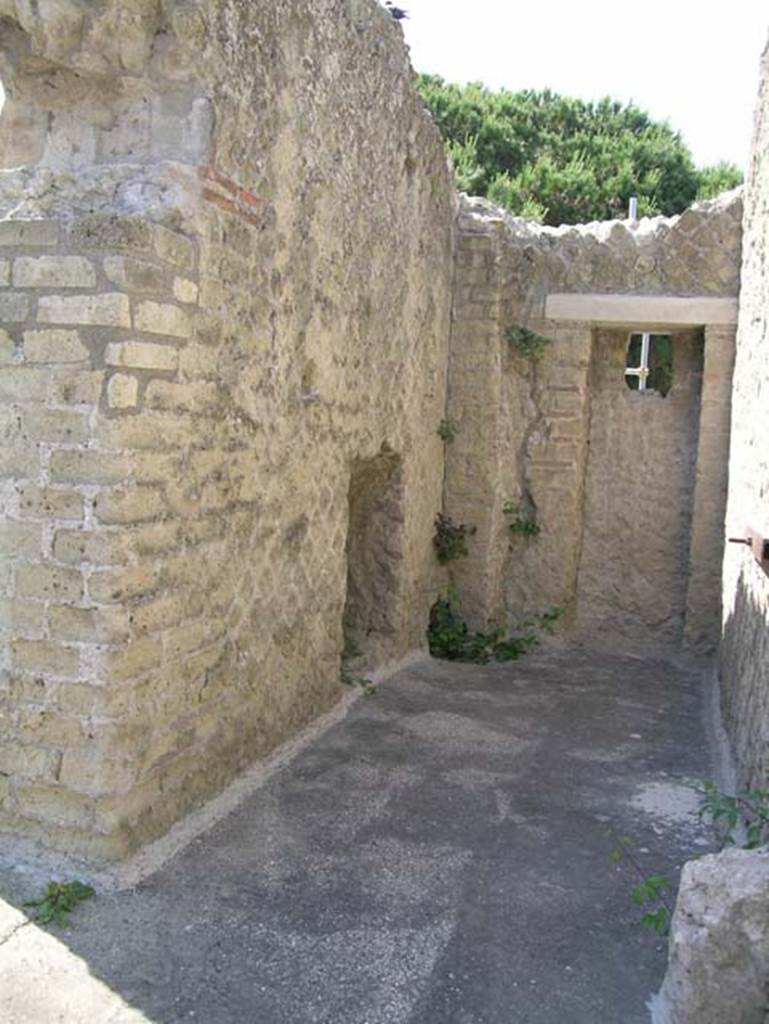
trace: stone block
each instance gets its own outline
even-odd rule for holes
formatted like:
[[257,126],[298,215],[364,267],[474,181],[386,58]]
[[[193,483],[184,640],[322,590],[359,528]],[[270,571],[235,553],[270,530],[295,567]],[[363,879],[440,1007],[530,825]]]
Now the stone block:
[[176,306],[149,301],[145,301],[138,304],[134,318],[134,325],[136,329],[143,332],[171,336],[184,339],[189,338],[192,332],[190,320],[186,312]]
[[0,775],[14,776],[20,779],[53,780],[60,764],[60,755],[54,751],[17,743],[3,743],[0,747]]
[[55,676],[74,677],[79,673],[80,658],[79,651],[55,642],[43,640],[18,640],[12,642],[10,646],[12,667],[24,670],[32,670],[48,672]]
[[95,796],[108,795],[117,795],[130,789],[137,779],[137,768],[125,759],[108,758],[102,751],[91,749],[77,749],[64,752],[62,760],[59,781],[77,793]]
[[194,244],[188,239],[159,225],[153,225],[154,243],[155,252],[161,259],[173,264],[183,270],[190,271],[194,270],[196,257],[196,249]]
[[169,288],[168,275],[164,270],[154,264],[128,257],[120,256],[110,256],[104,258],[104,271],[109,280],[118,285],[122,290],[142,294],[167,295]]
[[169,448],[176,449],[187,443],[194,432],[192,418],[186,415],[160,414],[144,411],[140,417],[130,417],[105,421],[100,424],[100,440],[107,447],[119,449],[126,448],[140,450],[159,450]]
[[166,502],[161,490],[151,487],[138,487],[134,489],[100,493],[95,500],[94,505],[95,515],[100,522],[107,524],[124,524],[141,523],[158,518],[167,510]]
[[59,561],[73,565],[87,563],[104,567],[124,564],[130,559],[131,538],[122,531],[80,530],[60,529],[55,532],[53,547],[54,557]]
[[5,330],[0,330],[0,366],[11,364],[16,360],[16,348],[12,337]]
[[131,624],[137,634],[154,633],[179,624],[185,616],[190,618],[189,609],[189,601],[184,595],[174,594],[141,605],[133,610],[131,614]]
[[162,657],[162,644],[160,640],[152,637],[146,637],[128,644],[116,651],[103,653],[99,658],[98,663],[106,679],[115,682],[120,682],[143,674],[155,668],[160,664]]
[[199,381],[181,384],[163,380],[151,380],[147,388],[146,401],[148,408],[155,410],[166,410],[176,412],[212,412],[221,404],[221,396],[217,385],[212,382]]
[[10,634],[18,637],[39,638],[42,633],[44,622],[44,605],[38,602],[24,601],[0,597],[0,633]]
[[193,304],[197,302],[199,289],[196,283],[185,278],[175,277],[173,283],[173,293],[176,300],[185,304]]
[[131,462],[129,457],[87,449],[79,450],[56,450],[51,454],[49,470],[51,482],[74,482],[86,484],[117,484],[127,479],[131,470]]
[[118,409],[127,409],[136,407],[138,399],[138,382],[137,378],[124,374],[115,374],[109,378],[107,389],[107,397],[109,408]]
[[36,445],[17,441],[13,444],[7,443],[0,449],[0,479],[7,479],[20,480],[38,475],[40,468],[40,452]]
[[126,368],[165,371],[174,371],[178,368],[179,356],[178,350],[170,345],[162,345],[143,342],[132,341],[123,343],[115,343],[107,346],[105,358],[107,365]]
[[47,394],[50,378],[48,371],[36,368],[17,366],[4,367],[0,375],[0,402],[7,403],[20,403],[34,401],[44,401]]
[[27,247],[31,248],[55,246],[58,242],[59,234],[59,226],[57,222],[48,220],[6,220],[0,222],[0,246],[18,248]]
[[49,635],[52,639],[64,641],[115,645],[125,642],[129,637],[128,614],[126,610],[118,606],[103,608],[81,608],[64,605],[50,607],[48,614]]
[[79,571],[43,563],[19,564],[16,575],[16,592],[19,597],[24,598],[62,602],[80,601],[83,593],[83,579]]
[[89,350],[82,342],[77,332],[58,329],[24,331],[23,344],[23,355],[26,362],[33,363],[71,363],[88,362],[90,358]]
[[75,411],[34,407],[25,410],[23,416],[24,427],[31,440],[50,443],[81,444],[86,442],[89,436],[88,420],[84,414]]
[[61,785],[29,784],[18,786],[16,792],[19,814],[40,821],[48,825],[69,828],[76,827],[87,828],[93,824],[93,808],[90,798],[71,792]]
[[57,369],[51,380],[51,399],[56,404],[88,405],[92,406],[98,403],[101,393],[104,376],[103,371],[88,371],[64,369]]
[[182,542],[181,526],[176,522],[158,522],[139,528],[135,534],[135,541],[137,553],[141,556],[152,556],[167,553],[176,549]]
[[767,980],[769,976],[769,850],[726,849],[722,853],[703,857],[684,865],[670,934],[668,969],[660,992],[653,1001],[654,1024],[765,1024],[767,1008]]
[[22,484],[17,489],[19,501],[20,514],[34,518],[43,518],[73,520],[83,520],[83,496],[79,492],[68,489],[58,489],[51,487],[45,487],[35,484]]
[[0,558],[36,559],[41,557],[42,549],[42,532],[40,524],[28,522],[20,522],[7,517],[0,520]]
[[129,297],[120,293],[108,293],[97,295],[57,296],[43,296],[38,302],[38,320],[43,323],[70,324],[127,328],[131,326]]
[[28,296],[24,294],[7,292],[9,293],[0,294],[0,323],[8,324],[15,323],[21,323],[27,320],[29,316],[31,307],[30,300]]
[[19,738],[27,742],[43,746],[54,746],[60,750],[64,746],[76,746],[84,741],[83,723],[81,719],[66,715],[62,715],[54,708],[50,707],[24,708],[18,717],[17,731]]
[[150,566],[142,565],[91,572],[88,581],[88,592],[91,600],[100,604],[118,603],[146,596],[153,592],[158,584],[156,570]]
[[16,288],[91,288],[96,286],[96,276],[92,263],[83,257],[75,256],[41,256],[37,257],[19,257],[13,261],[13,283]]

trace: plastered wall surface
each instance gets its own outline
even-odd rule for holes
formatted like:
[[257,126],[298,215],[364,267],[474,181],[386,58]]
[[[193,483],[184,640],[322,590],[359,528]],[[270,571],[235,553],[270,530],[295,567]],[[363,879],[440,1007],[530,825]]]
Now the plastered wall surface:
[[278,4],[136,0],[31,5],[2,2],[2,79],[8,92],[0,182],[0,400],[0,508],[0,711],[0,827],[97,860],[119,858],[153,836],[338,699],[347,571],[352,468],[384,456],[398,465],[389,519],[378,528],[374,555],[390,574],[386,618],[359,613],[369,658],[380,665],[423,645],[429,607],[439,580],[430,542],[443,484],[443,447],[435,432],[445,410],[454,197],[440,141],[416,94],[400,28],[373,0],[291,0]]
[[577,584],[575,635],[595,644],[599,640],[640,650],[679,643],[683,640],[702,375],[702,339],[697,331],[673,333],[673,387],[665,397],[630,390],[624,382],[628,332],[599,330],[595,332],[590,380],[591,407],[588,467],[586,471],[583,540]]
[[[769,451],[767,447],[767,421],[769,414],[769,269],[766,262],[769,249],[769,51],[763,53],[762,76],[756,116],[751,161],[746,185],[745,234],[738,336],[734,373],[732,436],[729,464],[729,494],[726,529],[730,536],[743,537],[748,524],[765,535],[769,534]],[[769,576],[745,546],[727,544],[724,560],[723,640],[720,655],[721,690],[724,715],[744,785],[767,787],[769,766]]]
[[[675,218],[546,228],[512,218],[486,201],[464,198],[460,209],[448,411],[459,429],[447,457],[446,509],[455,521],[476,526],[468,558],[451,570],[466,615],[477,628],[492,622],[512,626],[556,606],[564,609],[563,636],[616,643],[609,624],[625,638],[634,634],[633,609],[647,606],[649,630],[655,632],[647,599],[638,596],[649,584],[642,553],[624,549],[620,534],[634,491],[622,493],[633,448],[629,420],[623,419],[619,438],[603,418],[612,414],[608,381],[602,397],[593,395],[594,369],[613,374],[617,402],[628,402],[619,349],[607,364],[600,339],[600,295],[641,296],[649,318],[612,327],[625,333],[646,328],[680,330],[655,311],[654,296],[667,311],[669,298],[701,297],[703,310],[714,299],[734,301],[738,291],[742,203],[737,192],[696,206]],[[654,430],[684,432],[667,445],[688,485],[664,481],[665,474],[654,469],[650,490],[664,486],[663,498],[677,500],[669,523],[662,515],[661,532],[672,531],[660,551],[676,549],[675,564],[664,569],[670,588],[658,594],[660,606],[677,620],[664,633],[672,642],[682,629],[688,645],[710,651],[717,644],[720,618],[718,571],[722,548],[734,326],[692,323],[691,328],[706,328],[700,407],[678,418],[674,411],[684,393],[700,387],[685,359],[678,392],[665,399],[648,396],[647,413],[660,410]],[[533,506],[541,533],[534,537],[511,536],[503,505],[524,500]],[[533,360],[505,339],[508,330],[522,325],[550,340]],[[577,319],[547,317],[549,296],[586,296],[586,312]],[[604,623],[606,608],[599,580],[604,556],[608,576],[625,612]],[[608,458],[602,471],[591,453],[591,439],[599,439]],[[613,528],[605,552],[591,530]],[[603,501],[605,510],[586,525],[586,504],[595,511]],[[652,494],[641,490],[647,511],[654,504]],[[581,564],[583,575],[581,610],[577,585]],[[650,442],[641,444],[652,458]]]

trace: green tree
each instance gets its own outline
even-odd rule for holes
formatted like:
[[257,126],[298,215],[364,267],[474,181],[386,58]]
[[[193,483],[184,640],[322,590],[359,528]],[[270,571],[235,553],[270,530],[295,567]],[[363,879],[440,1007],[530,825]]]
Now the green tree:
[[704,168],[699,172],[700,176],[697,199],[702,200],[711,198],[722,192],[733,188],[742,183],[743,179],[742,173],[736,165],[722,161],[715,165]]
[[606,99],[594,103],[562,96],[549,91],[493,92],[477,83],[459,86],[432,75],[420,75],[419,89],[444,139],[453,162],[459,190],[484,195],[516,214],[554,225],[626,216],[630,196],[637,196],[639,215],[676,214],[699,198],[707,198],[742,181],[737,167],[726,163],[698,170],[679,134],[666,123],[655,122],[640,108]]

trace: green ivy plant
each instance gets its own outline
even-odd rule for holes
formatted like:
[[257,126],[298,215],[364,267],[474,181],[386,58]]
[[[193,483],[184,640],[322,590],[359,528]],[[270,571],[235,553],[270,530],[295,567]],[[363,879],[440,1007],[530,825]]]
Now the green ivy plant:
[[704,781],[701,793],[700,817],[708,819],[714,826],[723,828],[722,842],[724,846],[736,845],[738,831],[742,830],[744,837],[741,847],[750,850],[769,842],[769,790],[758,789],[739,792],[735,795],[727,795],[720,791],[712,781]]
[[468,554],[467,543],[467,537],[473,535],[476,531],[476,527],[464,524],[457,524],[448,516],[438,513],[435,520],[435,532],[433,543],[438,560],[442,565]]
[[552,344],[552,339],[548,338],[521,325],[514,325],[507,328],[504,333],[504,338],[520,357],[533,361],[539,360],[543,355],[548,345]]
[[23,905],[35,909],[35,919],[40,923],[46,925],[52,921],[59,926],[65,926],[69,915],[74,909],[78,903],[95,895],[95,891],[92,887],[76,879],[71,882],[62,882],[50,881],[41,897],[35,900],[26,901]]
[[537,521],[535,508],[531,502],[515,503],[508,500],[503,506],[503,512],[508,518],[508,528],[513,536],[531,537],[541,534],[541,528]]
[[458,424],[453,419],[447,418],[443,418],[437,430],[437,434],[445,444],[452,444],[455,438],[458,430]]
[[471,631],[456,607],[456,595],[450,594],[438,599],[431,609],[427,634],[428,645],[431,656],[445,660],[481,663],[492,661],[504,662],[517,659],[538,645],[537,626],[552,633],[553,625],[561,615],[561,609],[553,608],[537,620],[523,623],[527,632],[520,636],[505,636],[503,629],[496,627],[489,632]]

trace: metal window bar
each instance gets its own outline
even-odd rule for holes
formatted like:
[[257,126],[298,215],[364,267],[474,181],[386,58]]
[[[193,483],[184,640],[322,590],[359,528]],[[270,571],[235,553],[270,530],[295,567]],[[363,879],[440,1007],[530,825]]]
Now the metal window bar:
[[[641,337],[641,343],[640,366],[633,368],[629,367],[625,369],[625,376],[634,376],[638,378],[638,392],[645,392],[649,373],[649,364],[650,344],[651,332],[642,332]],[[635,336],[637,332],[630,335],[630,341]]]

